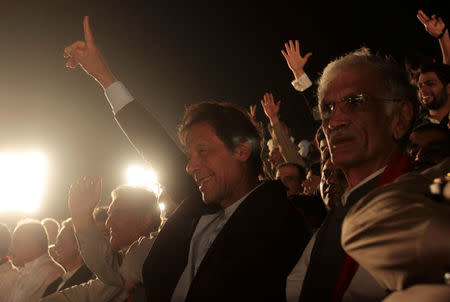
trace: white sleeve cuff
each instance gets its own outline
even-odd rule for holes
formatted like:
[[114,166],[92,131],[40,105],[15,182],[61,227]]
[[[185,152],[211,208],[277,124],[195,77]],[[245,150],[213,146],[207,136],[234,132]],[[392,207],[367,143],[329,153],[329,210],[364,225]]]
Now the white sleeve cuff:
[[126,87],[119,81],[115,82],[105,89],[105,95],[111,107],[114,114],[115,114],[126,105],[132,101],[134,100],[134,98],[130,93]]
[[304,91],[311,86],[312,86],[312,83],[306,73],[304,73],[297,79],[296,79],[293,81],[291,83],[296,90],[302,92]]

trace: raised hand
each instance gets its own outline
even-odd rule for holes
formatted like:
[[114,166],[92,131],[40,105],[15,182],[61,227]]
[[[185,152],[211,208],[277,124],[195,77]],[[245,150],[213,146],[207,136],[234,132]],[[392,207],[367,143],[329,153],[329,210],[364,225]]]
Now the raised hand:
[[262,100],[261,99],[261,104],[263,108],[265,115],[269,118],[270,122],[272,125],[278,122],[279,118],[278,114],[280,105],[280,101],[276,102],[275,102],[272,94],[270,93],[265,93],[265,94]]
[[285,50],[281,50],[282,53],[289,67],[293,73],[296,79],[300,77],[304,72],[304,67],[308,60],[308,58],[312,55],[311,51],[302,57],[300,51],[299,41],[296,39],[294,43],[291,39],[290,41],[285,43]]
[[257,106],[256,104],[254,105],[250,105],[249,110],[250,115],[253,121],[256,121],[256,110]]
[[436,17],[436,15],[432,15],[430,19],[422,10],[418,10],[417,17],[425,27],[426,31],[431,35],[436,38],[441,34],[445,27],[445,23],[443,21],[441,17]]
[[99,47],[95,44],[93,35],[89,23],[89,17],[85,16],[83,21],[84,33],[84,41],[77,41],[64,49],[64,57],[68,59],[65,67],[74,68],[79,64],[85,71],[87,73],[93,77],[105,88],[115,82],[115,79],[113,75],[110,71],[100,51]]
[[101,197],[101,193],[102,181],[100,177],[84,177],[71,185],[69,192],[69,198],[68,203],[70,211],[74,220],[79,217],[84,218],[92,218],[92,214],[95,208],[99,202]]

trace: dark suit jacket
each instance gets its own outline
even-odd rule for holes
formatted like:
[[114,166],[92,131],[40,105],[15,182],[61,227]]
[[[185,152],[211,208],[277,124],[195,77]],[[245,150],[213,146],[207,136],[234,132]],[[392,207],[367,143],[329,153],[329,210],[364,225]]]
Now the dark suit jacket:
[[[73,276],[69,278],[61,288],[60,290],[74,286],[86,282],[91,279],[95,277],[85,264],[83,264]],[[60,277],[50,284],[45,291],[43,296],[41,297],[45,297],[55,292],[62,281],[62,278]]]
[[[236,210],[217,237],[205,256],[191,285],[187,298],[188,301],[238,301],[263,300],[280,301],[285,300],[285,279],[299,258],[309,238],[303,219],[287,199],[283,185],[276,180],[265,183],[251,194],[245,200]],[[190,176],[186,174],[184,168],[186,163],[184,154],[168,136],[151,114],[137,102],[133,101],[120,110],[116,115],[116,119],[127,136],[140,153],[158,170],[160,181],[174,201],[179,202],[187,197],[166,223],[156,239],[143,268],[143,275],[148,301],[169,301],[187,262],[191,237],[201,214],[205,207],[199,192]]]

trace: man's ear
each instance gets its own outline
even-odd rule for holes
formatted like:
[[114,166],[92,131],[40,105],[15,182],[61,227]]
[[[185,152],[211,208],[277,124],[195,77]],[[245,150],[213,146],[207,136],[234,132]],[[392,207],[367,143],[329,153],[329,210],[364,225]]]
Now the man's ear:
[[252,152],[252,150],[251,143],[248,141],[244,141],[246,142],[241,142],[234,148],[233,152],[233,156],[237,159],[242,162],[246,162],[249,158]]
[[410,128],[413,121],[414,111],[412,103],[408,101],[401,101],[396,104],[397,109],[393,116],[392,123],[392,133],[395,140],[401,139],[407,132]]

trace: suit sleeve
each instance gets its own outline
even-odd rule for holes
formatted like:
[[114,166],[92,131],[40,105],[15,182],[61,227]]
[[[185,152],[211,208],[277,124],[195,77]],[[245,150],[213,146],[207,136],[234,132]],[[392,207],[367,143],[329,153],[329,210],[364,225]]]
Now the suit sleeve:
[[195,188],[195,184],[192,179],[185,171],[186,163],[186,159],[184,154],[153,115],[141,104],[134,100],[126,105],[116,113],[115,118],[120,127],[131,143],[144,159],[150,163],[157,173],[159,182],[172,198],[178,204],[192,192]]
[[412,173],[406,174],[393,183],[380,188],[368,194],[350,209],[344,221],[342,231],[342,243],[344,250],[373,275],[382,286],[391,290],[401,290],[415,283],[427,283],[442,282],[446,268],[450,267],[450,242],[443,238],[450,238],[450,205],[432,200],[428,193],[428,187],[435,177],[439,177],[450,170],[450,158],[445,162],[422,173]]

